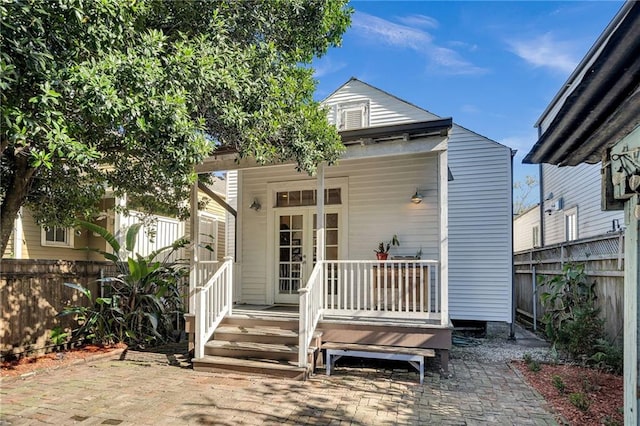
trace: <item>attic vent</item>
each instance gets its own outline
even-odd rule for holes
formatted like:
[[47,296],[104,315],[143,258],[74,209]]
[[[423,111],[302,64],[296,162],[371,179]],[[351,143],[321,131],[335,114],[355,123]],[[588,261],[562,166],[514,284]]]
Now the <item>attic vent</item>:
[[369,107],[368,102],[355,103],[343,104],[338,106],[338,130],[344,130],[358,129],[369,126]]

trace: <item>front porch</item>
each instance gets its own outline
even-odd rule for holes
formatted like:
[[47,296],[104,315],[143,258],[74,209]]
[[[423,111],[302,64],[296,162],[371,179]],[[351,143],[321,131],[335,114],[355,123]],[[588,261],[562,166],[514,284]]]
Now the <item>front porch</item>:
[[[324,345],[336,346],[363,345],[378,348],[382,346],[389,351],[430,349],[438,352],[443,370],[447,370],[452,328],[446,309],[447,301],[439,279],[439,262],[431,260],[346,261],[318,261],[306,285],[299,290],[299,305],[253,305],[233,304],[233,260],[228,258],[205,285],[195,287],[192,297],[195,309],[188,327],[194,348],[194,369],[209,371],[231,370],[288,377],[304,378],[323,362],[320,353]],[[203,265],[194,276],[204,277],[203,268],[211,269],[210,265]]]

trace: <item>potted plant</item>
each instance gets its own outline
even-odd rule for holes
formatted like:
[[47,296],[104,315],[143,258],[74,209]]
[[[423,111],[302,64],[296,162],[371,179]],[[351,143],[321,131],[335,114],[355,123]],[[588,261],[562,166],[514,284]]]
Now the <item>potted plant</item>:
[[389,251],[392,246],[400,246],[399,239],[398,241],[397,235],[393,235],[391,241],[387,242],[379,242],[377,249],[374,249],[374,251],[378,260],[387,260]]

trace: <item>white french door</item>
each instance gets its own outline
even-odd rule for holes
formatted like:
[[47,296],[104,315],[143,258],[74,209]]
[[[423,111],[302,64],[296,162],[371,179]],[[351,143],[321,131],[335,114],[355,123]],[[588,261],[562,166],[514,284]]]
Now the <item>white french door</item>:
[[[298,290],[305,285],[315,265],[316,251],[316,206],[281,209],[276,210],[276,270],[275,303],[299,303]],[[340,241],[341,215],[338,208],[325,208],[325,259],[330,260],[338,260],[340,253]]]

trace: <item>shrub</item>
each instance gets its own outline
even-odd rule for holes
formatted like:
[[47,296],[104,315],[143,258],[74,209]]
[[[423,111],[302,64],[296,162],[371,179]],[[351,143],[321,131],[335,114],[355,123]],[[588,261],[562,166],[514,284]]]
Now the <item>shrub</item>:
[[566,386],[561,376],[557,375],[553,375],[552,378],[552,383],[555,388],[559,391],[562,395],[565,391]]
[[596,343],[595,348],[597,352],[590,357],[590,361],[593,362],[596,367],[610,372],[616,374],[622,374],[623,368],[623,348],[620,346],[614,345],[603,339],[599,339]]
[[575,407],[584,412],[585,412],[589,409],[590,403],[589,399],[588,399],[587,395],[581,392],[576,392],[578,393],[573,393],[569,394],[569,400]]
[[[74,337],[82,337],[95,343],[106,344],[122,342],[134,347],[141,347],[165,342],[173,337],[175,326],[174,321],[183,311],[183,296],[180,285],[188,272],[188,266],[174,264],[168,261],[170,254],[187,244],[187,240],[178,240],[172,245],[158,250],[147,256],[133,254],[136,238],[141,224],[135,224],[126,231],[125,247],[121,247],[116,238],[105,229],[92,223],[82,222],[83,226],[103,237],[113,249],[113,253],[96,250],[113,263],[118,272],[116,276],[101,279],[107,297],[94,297],[89,290],[78,284],[65,283],[66,286],[76,289],[89,299],[90,306],[71,306],[64,309],[60,315],[75,315],[79,326],[74,332]],[[156,259],[164,254],[163,260]]]
[[563,268],[562,273],[551,277],[540,276],[539,285],[547,285],[547,290],[541,294],[541,302],[545,305],[546,312],[543,318],[546,333],[555,346],[565,351],[573,358],[591,357],[596,351],[596,344],[603,336],[603,320],[599,318],[599,310],[596,305],[595,281],[589,279],[585,273],[583,264],[567,263]]

